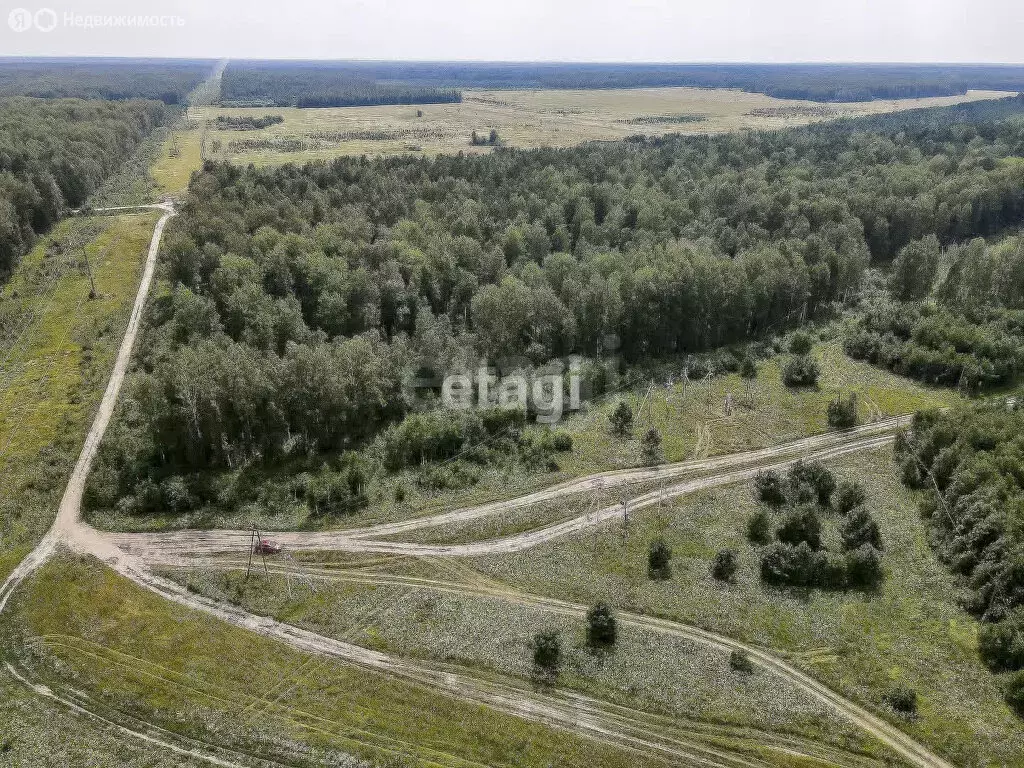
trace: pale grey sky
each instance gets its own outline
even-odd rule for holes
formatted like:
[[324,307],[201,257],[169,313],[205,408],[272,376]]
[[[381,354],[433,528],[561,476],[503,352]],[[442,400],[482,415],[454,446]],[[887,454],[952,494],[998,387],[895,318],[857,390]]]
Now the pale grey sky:
[[[89,0],[63,4],[57,0],[1,0],[0,55],[102,55],[257,58],[349,58],[425,60],[698,61],[798,61],[979,62],[1024,63],[1024,0],[507,0]],[[120,15],[164,17],[143,26],[112,26]],[[90,16],[104,21],[89,26]]]

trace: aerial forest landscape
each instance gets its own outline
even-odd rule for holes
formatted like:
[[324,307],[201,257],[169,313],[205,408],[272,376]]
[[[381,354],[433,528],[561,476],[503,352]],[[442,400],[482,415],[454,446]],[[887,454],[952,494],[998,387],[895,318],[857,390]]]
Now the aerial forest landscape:
[[723,0],[720,6],[625,0],[487,6],[454,0],[272,4],[267,0],[126,5],[100,0],[94,8],[5,8],[0,70],[0,765],[21,768],[648,768],[1024,768],[1024,74],[1022,10],[1006,0],[865,3]]

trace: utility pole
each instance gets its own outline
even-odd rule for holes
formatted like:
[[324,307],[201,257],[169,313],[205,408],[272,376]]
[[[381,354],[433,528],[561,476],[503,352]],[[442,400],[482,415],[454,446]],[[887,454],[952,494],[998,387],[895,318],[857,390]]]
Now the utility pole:
[[97,294],[94,278],[86,247],[84,245],[82,248],[90,284],[89,300],[96,300]]

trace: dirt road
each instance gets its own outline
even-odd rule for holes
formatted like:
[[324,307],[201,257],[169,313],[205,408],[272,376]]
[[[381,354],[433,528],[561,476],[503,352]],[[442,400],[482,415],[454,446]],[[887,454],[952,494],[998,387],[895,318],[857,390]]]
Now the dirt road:
[[[493,540],[463,544],[440,545],[393,541],[377,541],[374,537],[503,514],[538,503],[589,490],[607,489],[612,481],[624,483],[693,474],[699,477],[632,497],[625,502],[628,513],[697,491],[742,482],[764,469],[784,469],[798,459],[829,459],[849,453],[881,447],[893,441],[896,419],[853,432],[822,435],[766,449],[673,466],[660,470],[632,470],[618,474],[602,473],[516,499],[400,523],[358,529],[324,532],[282,532],[272,534],[288,551],[336,551],[446,557],[466,557],[517,552],[590,528],[622,519],[626,511],[617,504],[543,528]],[[216,556],[247,551],[252,532],[211,530],[134,534],[102,534],[118,548],[150,564],[180,565]]]

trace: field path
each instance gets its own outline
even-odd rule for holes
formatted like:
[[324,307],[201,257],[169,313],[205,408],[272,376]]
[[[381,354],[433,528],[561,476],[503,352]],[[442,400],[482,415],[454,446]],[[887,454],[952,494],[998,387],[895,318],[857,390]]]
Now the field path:
[[5,607],[11,594],[19,583],[49,559],[61,541],[69,541],[73,538],[85,540],[96,548],[102,548],[104,543],[99,540],[88,541],[92,538],[88,531],[80,530],[81,502],[86,481],[99,446],[113,413],[135,344],[153,277],[162,234],[166,224],[176,213],[172,203],[160,203],[152,205],[94,209],[96,213],[146,209],[155,209],[165,212],[155,226],[138,291],[112,373],[99,407],[60,504],[55,522],[41,542],[14,570],[0,587],[0,613]]
[[[744,758],[652,729],[647,715],[579,695],[564,693],[541,694],[430,668],[316,634],[204,598],[152,573],[150,563],[187,563],[197,556],[243,551],[248,532],[189,532],[161,535],[104,534],[81,522],[81,502],[88,473],[110,420],[134,349],[151,283],[164,227],[175,211],[171,203],[144,206],[165,211],[156,225],[133,310],[106,391],[63,497],[53,528],[0,587],[0,613],[18,585],[53,555],[60,544],[97,557],[130,580],[174,602],[281,641],[306,652],[335,657],[446,690],[459,697],[538,722],[573,731],[629,749],[663,755],[691,765],[746,768],[762,764],[761,760]],[[539,530],[487,542],[450,546],[376,541],[371,537],[483,517],[542,501],[600,488],[689,475],[701,476],[630,500],[630,510],[658,503],[660,498],[745,480],[764,467],[783,467],[800,458],[825,458],[882,446],[892,440],[899,420],[889,420],[844,433],[830,433],[758,451],[653,468],[600,473],[517,499],[411,521],[343,532],[280,535],[281,541],[291,548],[416,554],[448,557],[519,551],[621,516],[621,507],[615,506]],[[953,768],[950,764],[896,728],[771,654],[757,648],[693,627],[641,616],[630,616],[628,621],[680,635],[722,650],[745,650],[758,665],[792,682],[852,721],[919,768]],[[583,606],[535,596],[505,596],[509,599],[531,600],[550,609],[578,613]]]
[[[376,540],[420,529],[465,522],[498,515],[567,496],[628,485],[692,476],[682,482],[661,487],[626,500],[629,512],[659,504],[662,500],[748,480],[764,469],[782,470],[798,460],[825,460],[851,453],[885,446],[893,441],[899,419],[891,419],[842,433],[828,433],[764,449],[658,467],[595,474],[508,501],[502,501],[433,516],[363,528],[321,532],[275,532],[272,537],[290,551],[337,551],[443,557],[466,557],[519,552],[586,529],[622,519],[624,510],[619,503],[535,530],[486,541],[450,545]],[[213,556],[248,552],[252,531],[211,530],[205,531],[189,530],[157,533],[95,533],[124,551],[150,564],[181,565]]]

